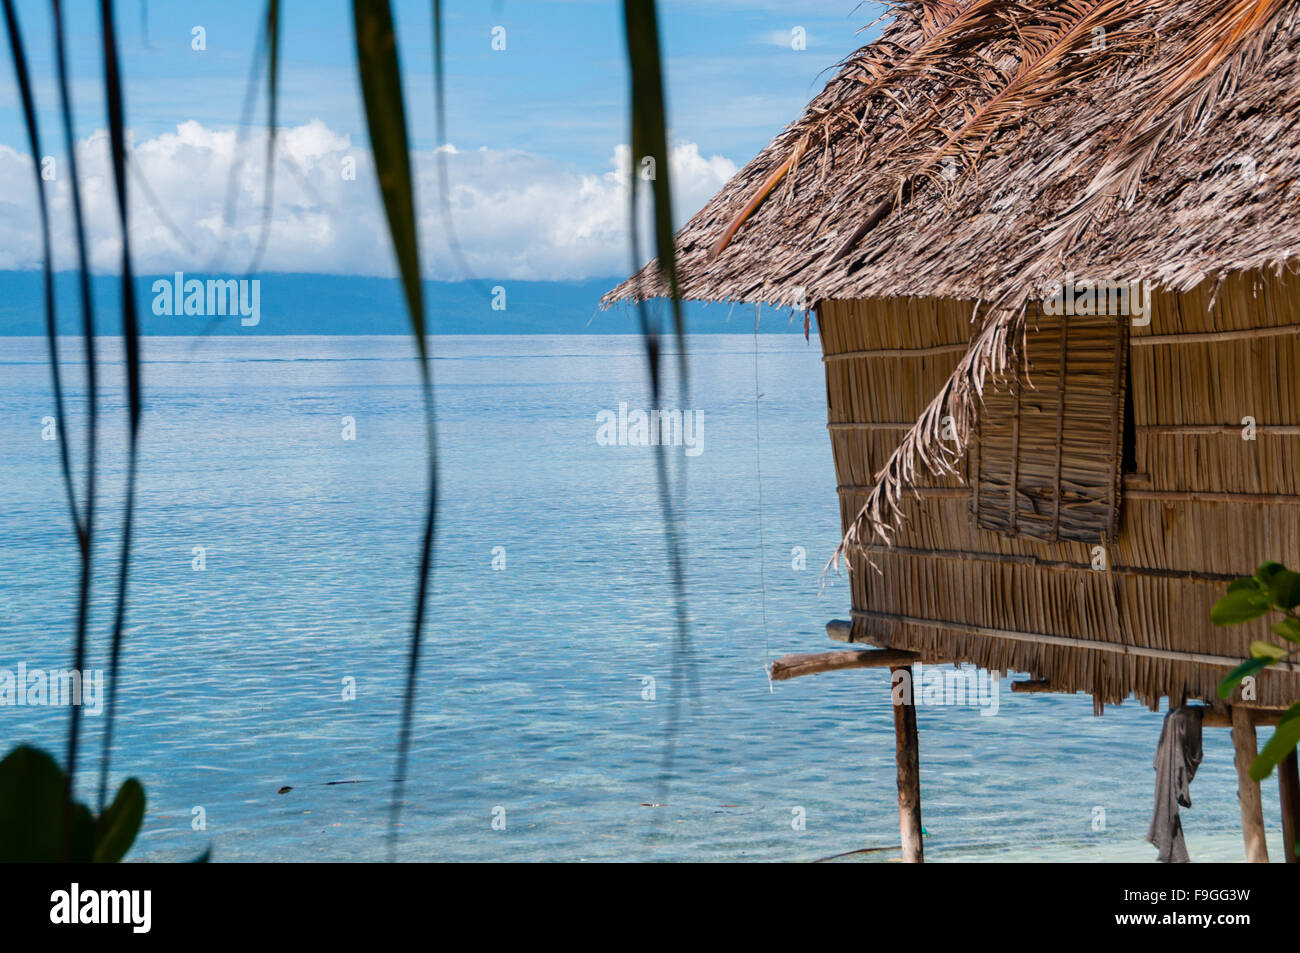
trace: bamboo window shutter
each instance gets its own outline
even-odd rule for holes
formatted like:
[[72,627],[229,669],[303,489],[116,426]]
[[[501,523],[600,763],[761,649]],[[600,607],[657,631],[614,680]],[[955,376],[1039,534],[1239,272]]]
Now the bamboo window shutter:
[[971,455],[972,511],[978,526],[1010,535],[1020,535],[1048,541],[1067,540],[1102,542],[1113,540],[1117,529],[1120,497],[1127,368],[1128,318],[1105,315],[1052,316],[1040,312],[1028,338],[1028,353],[1017,377],[987,390],[977,429],[976,452]]

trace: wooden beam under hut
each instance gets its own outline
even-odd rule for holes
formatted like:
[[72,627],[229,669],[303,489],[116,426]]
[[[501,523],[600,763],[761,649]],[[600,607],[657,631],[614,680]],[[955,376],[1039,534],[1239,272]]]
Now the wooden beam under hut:
[[1202,717],[1202,727],[1237,727],[1238,719],[1242,719],[1253,728],[1259,726],[1275,726],[1279,723],[1283,712],[1279,709],[1258,708],[1247,705],[1238,704],[1229,709],[1223,709],[1206,707]]
[[[1250,726],[1252,733],[1255,726],[1276,726],[1280,720],[1284,710],[1277,708],[1258,707],[1254,705],[1238,703],[1231,708],[1219,708],[1204,706],[1202,721],[1202,727],[1236,727],[1240,720]],[[1076,694],[1069,691],[1055,687],[1049,679],[1010,680],[1011,692],[1019,694],[1048,693]]]
[[826,631],[829,638],[833,641],[848,643],[852,641],[851,635],[852,625],[850,620],[833,619],[826,623]]
[[789,655],[772,662],[770,676],[773,681],[785,680],[802,676],[849,669],[906,666],[920,658],[919,653],[890,649],[853,649],[837,651]]
[[1050,681],[1046,679],[1030,679],[1028,680],[1012,680],[1010,683],[1012,693],[1051,693],[1059,691],[1052,686]]

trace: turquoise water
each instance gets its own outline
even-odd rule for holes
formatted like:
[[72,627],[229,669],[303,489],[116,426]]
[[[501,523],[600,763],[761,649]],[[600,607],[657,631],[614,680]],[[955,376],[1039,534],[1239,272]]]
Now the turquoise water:
[[[749,336],[695,336],[690,342],[694,408],[702,417],[702,453],[669,452],[688,489],[682,521],[697,690],[683,711],[673,779],[664,793],[657,781],[674,698],[672,601],[651,448],[597,443],[597,414],[649,404],[640,341],[620,336],[454,337],[435,339],[443,493],[431,616],[423,660],[400,856],[410,860],[808,860],[898,840],[888,673],[845,671],[768,686],[764,665],[779,654],[828,648],[823,623],[848,614],[848,586],[819,572],[837,541],[838,521],[819,347],[790,335]],[[215,860],[381,860],[424,496],[424,433],[410,343],[402,338],[225,337],[145,340],[147,404],[114,779],[139,776],[150,801],[135,860],[188,859],[212,843]],[[919,709],[928,860],[1143,860],[1155,857],[1143,840],[1153,799],[1152,757],[1162,718],[1131,704],[1093,719],[1090,698],[1012,695],[1003,683],[994,717],[967,706]],[[53,412],[44,340],[0,337],[0,669],[70,666],[77,561],[53,442],[41,440],[41,418]],[[91,668],[105,665],[123,463],[122,367],[115,342],[101,341],[104,473]],[[1192,859],[1241,859],[1228,732],[1206,729],[1205,757],[1183,818]],[[35,742],[62,756],[68,709],[0,706],[0,743]],[[85,405],[75,341],[66,341],[74,451],[80,459]],[[1273,853],[1280,857],[1275,783],[1263,785]],[[89,716],[83,770],[95,768],[101,717]],[[354,418],[356,440],[343,440],[343,417]]]

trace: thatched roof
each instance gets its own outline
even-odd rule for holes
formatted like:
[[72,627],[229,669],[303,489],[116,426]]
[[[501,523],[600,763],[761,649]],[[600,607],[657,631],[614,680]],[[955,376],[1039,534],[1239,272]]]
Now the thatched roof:
[[[981,325],[970,352],[882,473],[882,486],[847,539],[851,545],[888,530],[898,494],[920,467],[943,470],[954,458],[937,438],[940,418],[951,413],[964,449],[986,376],[1004,371],[1021,338],[1025,304],[1068,273],[1104,280],[1151,280],[1156,288],[1184,292],[1208,279],[1243,270],[1281,269],[1300,259],[1300,9],[1288,0],[1023,0],[923,0],[893,4],[894,18],[879,40],[854,54],[811,105],[683,228],[678,237],[679,284],[683,298],[812,306],[822,300],[909,296],[969,300]],[[607,295],[606,303],[667,293],[655,262]],[[744,210],[771,188],[748,217]]]

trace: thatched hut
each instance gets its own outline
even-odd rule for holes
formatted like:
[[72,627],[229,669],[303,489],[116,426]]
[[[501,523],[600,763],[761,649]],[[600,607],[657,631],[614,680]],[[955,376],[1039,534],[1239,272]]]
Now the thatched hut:
[[[1266,622],[1216,629],[1208,613],[1229,582],[1267,559],[1292,560],[1300,546],[1300,281],[1291,269],[1300,255],[1300,9],[1284,0],[921,1],[894,4],[883,37],[852,55],[811,105],[685,226],[678,236],[679,288],[687,299],[764,303],[814,310],[824,355],[830,432],[852,595],[851,624],[830,630],[889,651],[800,660],[802,671],[932,659],[1031,674],[1030,689],[1091,694],[1097,711],[1133,696],[1150,707],[1204,700],[1207,724],[1235,724],[1239,764],[1254,756],[1254,727],[1300,697],[1300,665],[1280,664],[1259,679],[1252,698],[1218,701],[1216,685],[1268,631]],[[915,715],[899,712],[900,800],[915,800]],[[667,284],[654,263],[609,294],[607,301],[663,296]],[[904,809],[904,846],[919,860],[919,805]],[[1259,857],[1263,831],[1242,791],[1249,854]]]

